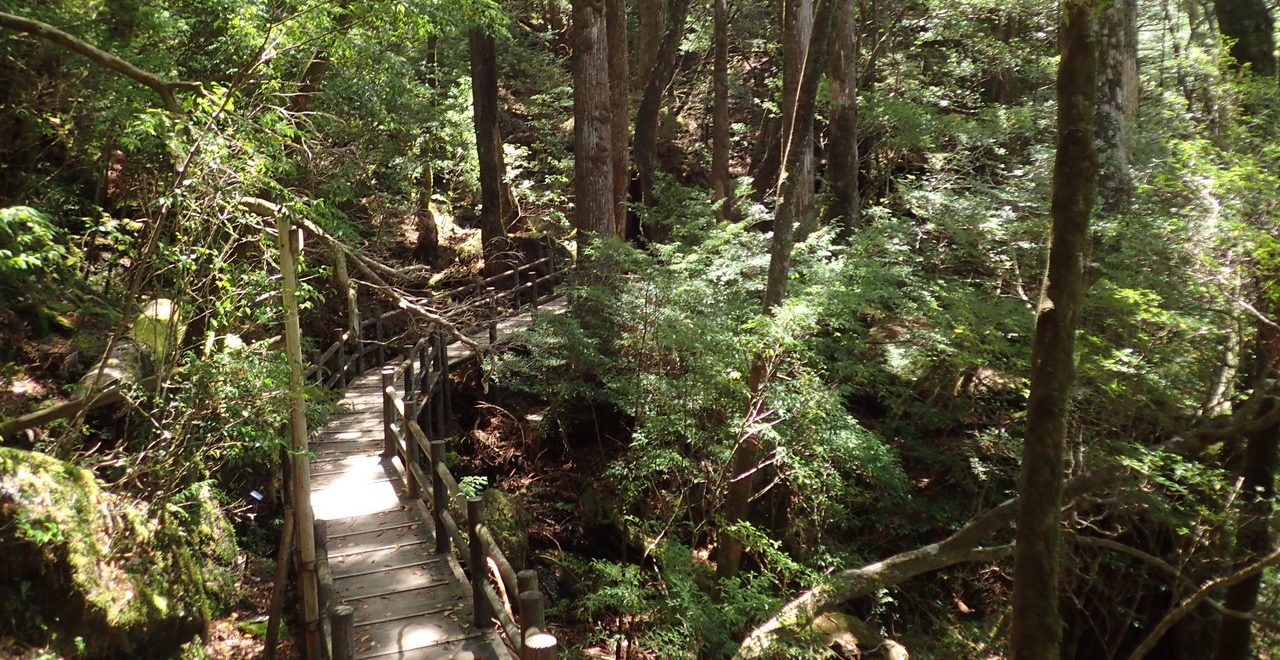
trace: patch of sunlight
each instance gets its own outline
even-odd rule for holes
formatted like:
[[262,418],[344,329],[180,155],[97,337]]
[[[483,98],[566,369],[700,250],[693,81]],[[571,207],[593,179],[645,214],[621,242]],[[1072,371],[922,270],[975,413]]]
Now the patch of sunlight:
[[334,468],[341,471],[340,477],[318,476],[312,480],[324,479],[326,485],[312,490],[311,500],[316,519],[331,520],[367,515],[398,508],[400,501],[394,483],[384,480],[385,473],[379,457],[366,455],[347,457],[336,463]]

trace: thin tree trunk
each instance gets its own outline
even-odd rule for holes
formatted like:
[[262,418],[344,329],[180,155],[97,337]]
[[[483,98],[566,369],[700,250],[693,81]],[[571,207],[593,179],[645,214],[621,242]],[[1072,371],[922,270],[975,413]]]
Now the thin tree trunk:
[[1127,209],[1134,192],[1129,151],[1126,141],[1127,127],[1136,114],[1137,60],[1136,22],[1137,0],[1114,0],[1103,7],[1100,25],[1100,47],[1096,120],[1099,149],[1098,204],[1103,212],[1110,214],[1121,213]]
[[574,57],[575,171],[575,227],[586,236],[614,237],[614,206],[612,180],[612,138],[611,133],[608,43],[603,3],[590,0],[573,0]]
[[627,212],[625,204],[630,171],[629,156],[629,108],[630,82],[628,62],[626,11],[625,0],[605,0],[607,29],[609,45],[609,62],[612,152],[612,173],[615,235],[621,236],[625,235]]
[[829,70],[831,104],[830,115],[830,134],[828,150],[827,180],[831,190],[831,201],[827,209],[827,221],[840,221],[841,235],[847,238],[857,230],[861,223],[860,211],[858,126],[857,71],[860,40],[858,36],[855,0],[842,0],[836,15]]
[[1058,137],[1051,206],[1052,226],[1048,279],[1039,309],[1033,345],[1031,379],[1020,482],[1011,631],[1011,657],[1017,660],[1059,660],[1062,632],[1058,590],[1059,556],[1061,552],[1060,517],[1064,483],[1063,458],[1071,391],[1075,380],[1074,339],[1085,286],[1083,270],[1087,254],[1089,219],[1094,204],[1097,167],[1094,121],[1097,86],[1097,0],[1066,0],[1061,31],[1062,54],[1058,74]]
[[[804,164],[805,150],[802,144],[793,144],[785,156],[780,201],[776,211],[769,269],[763,303],[763,312],[770,315],[785,297],[795,226],[805,218],[796,218],[796,212],[804,208],[795,203],[803,177],[800,171]],[[798,85],[793,117],[796,135],[811,135],[815,116],[815,102],[819,79],[825,68],[835,0],[819,0],[816,25],[803,66],[804,76]],[[746,424],[739,438],[732,459],[732,480],[729,485],[724,508],[725,526],[729,527],[746,520],[753,491],[760,451],[759,435],[753,429],[755,424]],[[741,567],[742,542],[729,531],[720,531],[717,542],[717,577],[723,579],[735,576]],[[757,415],[768,372],[766,355],[757,354],[753,358],[748,380],[749,396],[746,415],[751,418]]]
[[664,31],[666,13],[663,9],[663,0],[638,0],[637,14],[639,29],[633,91],[642,92],[658,58],[659,49]]
[[635,121],[635,157],[639,180],[640,200],[648,206],[657,202],[653,197],[653,191],[656,166],[654,159],[656,154],[658,126],[663,102],[674,75],[679,46],[684,34],[690,0],[669,0],[666,32],[663,36],[653,67],[648,73]]
[[[807,130],[798,120],[800,87],[808,66],[812,66],[813,60],[807,56],[814,29],[814,0],[785,0],[784,5],[784,55],[782,115],[782,151],[786,165],[778,184],[781,189],[782,179],[795,176],[795,195],[782,197],[784,201],[796,207],[789,212],[797,219],[796,240],[802,240],[816,226],[815,167],[813,123],[809,121]],[[796,167],[792,171],[786,160],[793,150],[799,149]],[[814,75],[826,73],[824,68]]]
[[715,201],[725,200],[717,209],[717,219],[723,221],[729,216],[733,201],[732,183],[729,169],[730,143],[728,96],[729,89],[728,72],[728,48],[729,44],[727,0],[714,0],[713,112],[712,159],[712,181]]
[[488,274],[494,274],[492,270],[497,265],[494,252],[498,247],[496,239],[505,236],[502,199],[505,168],[498,118],[498,85],[495,38],[479,28],[472,28],[468,33],[473,104],[474,126],[477,148],[481,194],[480,224],[482,245]]

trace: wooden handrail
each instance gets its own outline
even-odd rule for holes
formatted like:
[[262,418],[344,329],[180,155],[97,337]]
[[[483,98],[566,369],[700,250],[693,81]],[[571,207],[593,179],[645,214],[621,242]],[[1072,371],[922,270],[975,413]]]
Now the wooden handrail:
[[[382,373],[385,456],[398,458],[409,493],[426,501],[432,513],[438,552],[454,551],[466,566],[473,579],[473,608],[481,619],[475,622],[478,629],[486,627],[495,619],[506,642],[520,657],[526,657],[526,635],[530,657],[553,658],[557,641],[544,630],[541,607],[530,606],[528,614],[511,611],[511,602],[543,602],[534,582],[533,593],[521,581],[491,530],[483,523],[480,499],[465,497],[444,461],[444,441],[432,439],[418,421],[418,411],[430,410],[448,396],[447,381],[447,352],[443,340],[432,341],[428,335],[401,353],[403,359],[384,366]],[[512,297],[532,288],[536,307],[538,286],[558,275],[553,273],[518,285],[503,293]],[[551,259],[547,257],[488,279],[519,274]],[[467,513],[468,533],[464,535],[453,512]],[[508,597],[506,602],[498,596],[490,580],[497,580]],[[424,470],[420,462],[423,458],[429,469]],[[413,396],[407,399],[401,388]],[[436,431],[442,436],[444,431],[442,426]]]

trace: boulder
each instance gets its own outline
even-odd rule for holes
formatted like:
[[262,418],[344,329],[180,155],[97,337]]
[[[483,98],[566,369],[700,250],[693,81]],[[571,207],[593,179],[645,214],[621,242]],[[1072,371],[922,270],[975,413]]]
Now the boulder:
[[205,487],[197,486],[162,508],[135,499],[106,492],[90,472],[40,453],[0,447],[0,572],[0,638],[11,637],[25,644],[50,647],[65,655],[86,658],[161,658],[177,656],[179,647],[207,629],[211,605],[230,592],[236,550],[229,524]]

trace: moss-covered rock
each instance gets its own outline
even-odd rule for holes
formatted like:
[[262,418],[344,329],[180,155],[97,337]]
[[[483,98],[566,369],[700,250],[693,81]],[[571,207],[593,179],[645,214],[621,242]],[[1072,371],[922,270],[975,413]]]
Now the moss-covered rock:
[[224,516],[205,488],[189,491],[188,502],[155,507],[134,499],[105,492],[90,472],[39,453],[0,447],[0,558],[0,637],[11,635],[26,643],[49,646],[66,654],[89,658],[163,658],[176,655],[180,645],[202,632],[210,614],[210,604],[221,600],[231,587],[227,568],[235,563],[234,541]]

